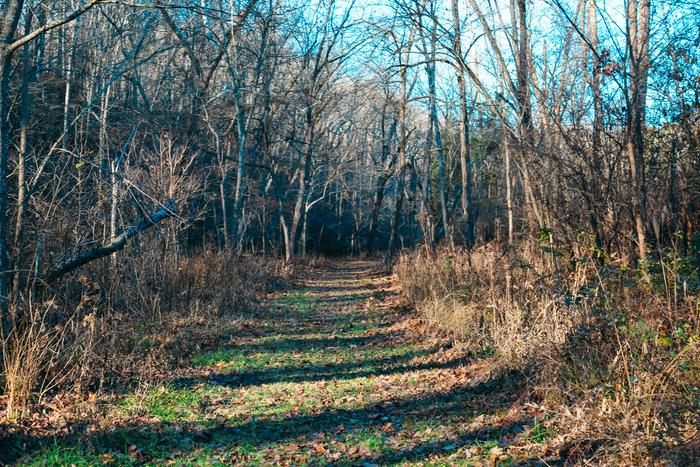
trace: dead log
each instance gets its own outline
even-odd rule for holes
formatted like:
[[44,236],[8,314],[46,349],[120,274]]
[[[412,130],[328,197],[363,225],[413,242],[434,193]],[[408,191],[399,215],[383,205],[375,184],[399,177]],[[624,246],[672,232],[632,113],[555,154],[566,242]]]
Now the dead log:
[[49,268],[44,275],[45,281],[51,281],[92,261],[109,255],[124,248],[129,240],[139,233],[157,224],[164,219],[171,217],[174,213],[175,204],[173,199],[169,199],[162,208],[145,217],[138,224],[130,226],[126,229],[109,243],[81,253],[63,261]]

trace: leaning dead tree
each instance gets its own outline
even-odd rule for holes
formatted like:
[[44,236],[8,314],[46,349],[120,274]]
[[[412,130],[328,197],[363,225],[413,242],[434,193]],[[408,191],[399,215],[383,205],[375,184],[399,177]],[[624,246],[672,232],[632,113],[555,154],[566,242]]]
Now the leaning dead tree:
[[63,275],[100,258],[105,257],[125,248],[129,240],[149,228],[155,226],[163,220],[175,215],[175,203],[173,199],[170,199],[158,210],[146,216],[138,223],[127,228],[107,244],[86,251],[65,260],[49,268],[44,275],[44,279],[48,281],[53,281]]

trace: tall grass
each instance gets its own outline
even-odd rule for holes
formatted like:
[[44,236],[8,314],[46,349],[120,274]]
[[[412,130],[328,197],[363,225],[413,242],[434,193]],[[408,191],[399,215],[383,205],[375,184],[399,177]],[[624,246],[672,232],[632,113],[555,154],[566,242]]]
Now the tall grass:
[[6,414],[13,420],[27,414],[47,393],[70,392],[80,397],[166,377],[169,370],[189,361],[190,356],[206,347],[213,347],[231,331],[237,322],[255,312],[258,299],[284,272],[280,263],[266,262],[247,257],[232,259],[229,255],[209,252],[178,258],[173,255],[160,255],[154,247],[142,256],[124,256],[115,268],[108,260],[94,264],[61,282],[61,287],[37,289],[31,300],[23,303],[15,310],[11,331],[2,340],[2,382],[7,399]]
[[517,249],[506,249],[490,243],[470,251],[445,247],[434,254],[421,250],[402,255],[395,269],[404,297],[429,319],[449,332],[464,345],[477,349],[488,348],[494,352],[496,367],[520,370],[528,376],[531,395],[558,416],[558,423],[603,439],[651,440],[672,430],[684,430],[678,421],[697,415],[700,408],[700,304],[698,270],[689,259],[667,251],[647,267],[651,282],[623,260],[612,258],[593,248],[580,248],[577,254],[561,252],[547,244],[534,248],[530,245]]

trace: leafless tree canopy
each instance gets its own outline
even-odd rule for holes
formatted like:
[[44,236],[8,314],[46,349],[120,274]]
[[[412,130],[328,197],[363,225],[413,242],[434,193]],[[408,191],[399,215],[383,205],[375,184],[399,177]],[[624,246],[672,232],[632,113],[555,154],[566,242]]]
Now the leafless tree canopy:
[[626,11],[606,11],[594,1],[553,2],[546,8],[520,0],[507,4],[423,0],[390,2],[379,8],[356,3],[278,1],[142,3],[92,0],[83,3],[10,0],[2,5],[2,156],[0,160],[0,252],[4,308],[47,274],[56,276],[56,265],[106,245],[168,203],[174,230],[171,247],[183,253],[203,248],[285,255],[288,260],[311,251],[338,254],[385,251],[389,260],[397,248],[425,242],[432,248],[441,241],[470,245],[495,239],[512,243],[544,232],[570,249],[584,231],[601,248],[645,260],[653,248],[678,240],[687,252],[696,232],[698,199],[697,8],[638,0],[626,2]]

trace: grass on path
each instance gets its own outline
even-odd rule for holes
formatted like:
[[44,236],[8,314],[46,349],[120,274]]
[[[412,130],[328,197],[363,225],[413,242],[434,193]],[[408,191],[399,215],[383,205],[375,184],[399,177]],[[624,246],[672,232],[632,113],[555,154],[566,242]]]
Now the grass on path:
[[165,385],[122,397],[105,408],[106,418],[83,433],[25,440],[25,451],[6,461],[30,465],[253,465],[285,464],[384,465],[506,465],[518,462],[537,462],[543,444],[552,436],[540,417],[516,406],[518,379],[510,376],[490,380],[483,376],[483,365],[437,338],[424,338],[401,325],[407,318],[392,307],[389,278],[372,276],[370,263],[353,261],[310,274],[297,289],[277,294],[270,302],[263,332],[235,337],[229,345],[193,358],[191,370]]

